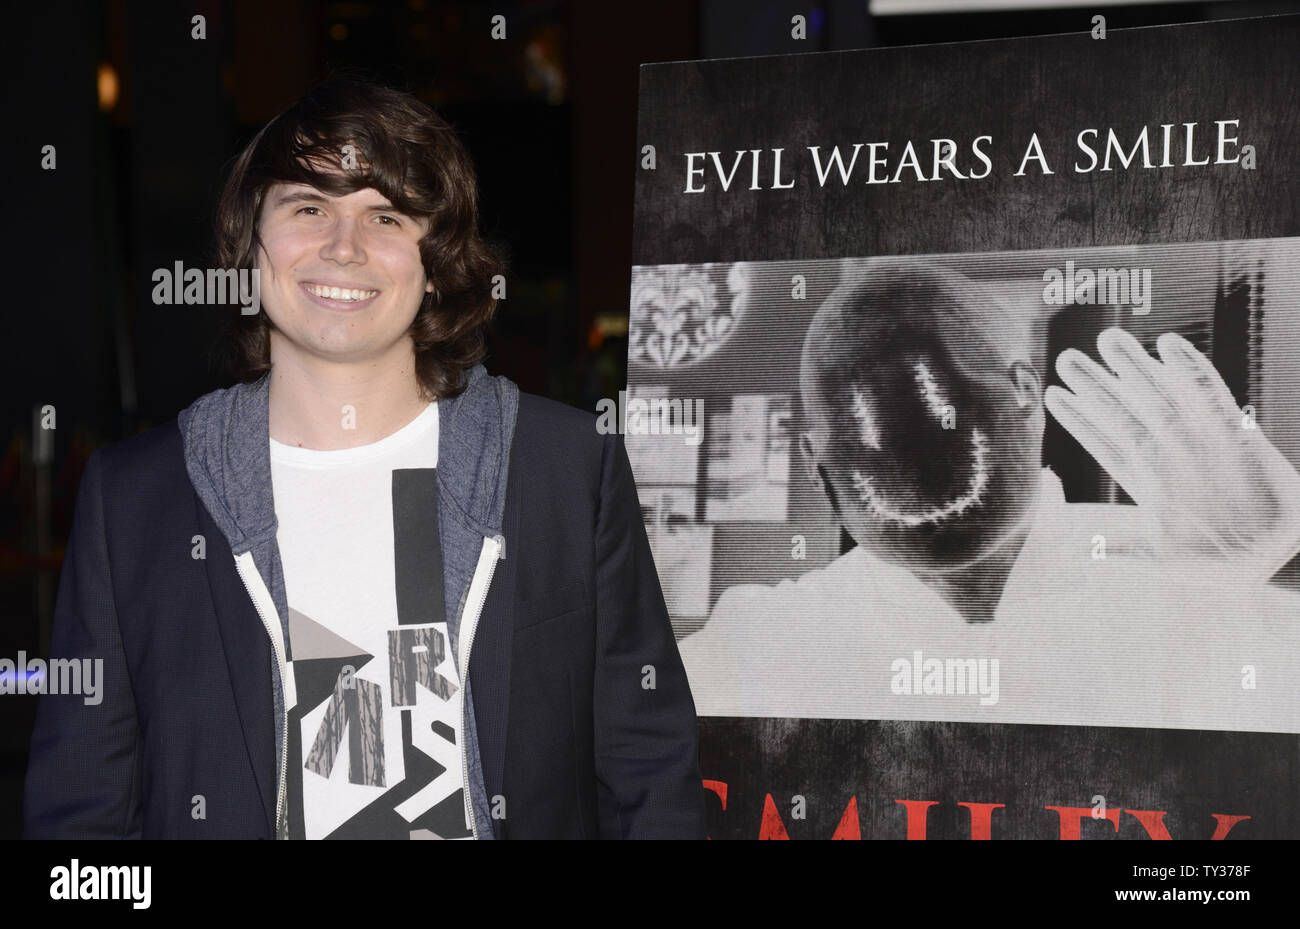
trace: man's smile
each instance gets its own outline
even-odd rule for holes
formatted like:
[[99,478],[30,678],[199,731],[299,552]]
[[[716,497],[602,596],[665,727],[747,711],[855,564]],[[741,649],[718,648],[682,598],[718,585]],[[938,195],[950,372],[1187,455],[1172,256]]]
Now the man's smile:
[[940,525],[951,518],[963,516],[969,510],[980,506],[984,500],[984,492],[989,485],[988,438],[977,428],[970,432],[970,478],[963,492],[954,498],[919,510],[904,511],[888,499],[875,485],[873,478],[856,469],[852,473],[852,481],[861,501],[878,519],[911,528],[927,525]]
[[299,288],[315,302],[326,307],[355,309],[370,304],[379,294],[380,290],[336,285],[327,282],[305,281],[299,283]]

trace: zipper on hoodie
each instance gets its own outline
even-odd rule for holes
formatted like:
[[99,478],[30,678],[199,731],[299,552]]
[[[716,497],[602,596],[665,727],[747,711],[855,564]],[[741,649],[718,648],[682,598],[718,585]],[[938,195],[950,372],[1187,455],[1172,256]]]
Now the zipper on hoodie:
[[485,537],[478,564],[467,595],[466,609],[462,614],[461,636],[464,643],[464,656],[460,663],[460,671],[462,687],[461,733],[460,738],[463,783],[466,817],[474,838],[479,839],[476,817],[472,808],[472,797],[468,765],[468,701],[465,696],[469,679],[469,665],[476,628],[495,570],[502,544],[501,537]]
[[[284,652],[283,636],[276,607],[263,579],[257,570],[250,551],[235,557],[237,571],[271,641],[273,652],[276,658],[284,706],[283,732],[280,739],[276,807],[274,829],[276,840],[281,836],[281,818],[285,800],[287,769],[288,712],[296,702],[296,688],[288,679],[287,663]],[[275,623],[267,616],[268,610]]]

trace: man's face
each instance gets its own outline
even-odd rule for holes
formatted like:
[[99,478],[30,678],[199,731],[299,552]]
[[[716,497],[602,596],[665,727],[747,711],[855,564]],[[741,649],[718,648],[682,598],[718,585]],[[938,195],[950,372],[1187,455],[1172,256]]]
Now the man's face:
[[379,191],[369,188],[336,197],[304,184],[274,184],[267,192],[259,222],[262,303],[273,325],[273,360],[276,348],[339,362],[359,362],[383,357],[403,340],[426,292],[431,291],[420,257],[418,243],[427,230],[427,221],[399,214]]
[[931,332],[903,334],[884,351],[875,350],[849,377],[824,383],[819,397],[809,404],[811,427],[804,448],[829,486],[844,528],[860,544],[880,558],[923,573],[941,573],[970,565],[996,548],[1030,513],[1038,492],[1043,422],[1040,383],[1029,364],[1006,364],[986,338],[953,339]]

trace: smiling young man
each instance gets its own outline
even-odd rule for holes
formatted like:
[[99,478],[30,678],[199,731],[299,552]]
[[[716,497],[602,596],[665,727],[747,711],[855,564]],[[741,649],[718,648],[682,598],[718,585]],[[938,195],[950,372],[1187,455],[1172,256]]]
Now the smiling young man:
[[238,157],[222,195],[217,224],[218,264],[259,270],[263,312],[234,317],[230,341],[236,386],[203,396],[167,425],[94,454],[83,479],[56,608],[52,656],[104,659],[104,700],[93,707],[74,697],[41,698],[26,784],[25,823],[28,837],[361,838],[704,837],[695,711],[652,562],[626,452],[618,435],[597,435],[594,416],[525,393],[480,365],[500,262],[479,237],[474,169],[455,134],[434,112],[406,93],[334,78],[265,126]]

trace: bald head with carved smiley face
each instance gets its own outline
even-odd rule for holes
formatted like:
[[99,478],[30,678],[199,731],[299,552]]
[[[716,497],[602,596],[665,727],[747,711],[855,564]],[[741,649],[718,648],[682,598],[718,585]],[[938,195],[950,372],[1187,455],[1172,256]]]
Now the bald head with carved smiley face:
[[922,573],[940,573],[969,567],[997,548],[1031,516],[1039,489],[1044,421],[1041,382],[1027,357],[1021,357],[1019,322],[983,288],[960,274],[913,260],[879,258],[839,286],[817,311],[806,336],[801,361],[801,392],[807,427],[800,443],[845,530],[875,556]]

